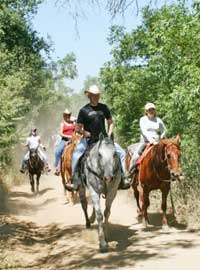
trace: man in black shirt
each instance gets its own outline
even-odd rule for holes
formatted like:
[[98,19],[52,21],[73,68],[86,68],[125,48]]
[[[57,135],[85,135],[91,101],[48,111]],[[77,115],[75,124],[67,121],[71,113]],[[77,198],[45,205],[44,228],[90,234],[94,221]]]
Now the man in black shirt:
[[[92,85],[85,93],[86,93],[90,101],[90,102],[80,109],[77,120],[76,131],[84,135],[83,137],[73,153],[72,158],[72,171],[73,185],[67,184],[66,186],[68,190],[73,190],[78,188],[77,178],[75,175],[78,162],[81,156],[82,156],[89,145],[98,141],[99,135],[101,132],[106,136],[110,137],[113,132],[113,122],[110,110],[105,104],[99,103],[100,95],[100,90],[96,85]],[[123,174],[125,175],[125,152],[119,145],[115,143],[116,150],[119,156],[121,162]],[[121,189],[126,189],[130,187],[129,181],[123,177],[120,186]],[[108,127],[108,132],[106,132],[105,123],[105,119]]]

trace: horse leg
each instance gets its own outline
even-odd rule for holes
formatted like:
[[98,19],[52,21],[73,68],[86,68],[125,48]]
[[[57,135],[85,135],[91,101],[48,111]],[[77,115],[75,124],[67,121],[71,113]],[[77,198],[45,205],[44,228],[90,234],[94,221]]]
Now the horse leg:
[[143,204],[142,209],[143,217],[143,221],[145,228],[147,228],[149,223],[147,209],[149,206],[150,205],[149,196],[150,191],[148,190],[144,187],[143,190]]
[[98,227],[99,243],[99,247],[101,252],[107,252],[108,250],[108,245],[105,239],[105,237],[103,225],[103,216],[101,210],[100,202],[100,198],[99,194],[96,193],[94,189],[90,186],[90,190],[92,198],[93,204],[94,209],[95,207],[96,218],[98,223]]
[[87,207],[88,204],[86,196],[86,192],[85,188],[81,187],[80,187],[79,191],[79,195],[82,208],[84,212],[86,223],[86,228],[90,228],[90,221],[88,216]]
[[37,174],[36,178],[37,184],[36,189],[36,193],[40,192],[39,191],[39,182],[41,174]]
[[116,195],[116,191],[114,192],[110,192],[106,195],[105,208],[104,215],[105,219],[104,224],[105,238],[107,242],[108,240],[108,228],[109,224],[108,221],[110,214],[111,206],[114,199]]
[[95,216],[95,211],[94,206],[92,212],[92,213],[90,217],[90,222],[92,225],[95,221],[96,215]]
[[139,194],[140,195],[138,190],[137,187],[137,182],[134,180],[132,184],[132,189],[133,187],[134,194],[136,201],[137,206],[138,210],[137,208],[138,217],[139,219],[142,215],[142,210],[140,206],[140,198]]
[[29,178],[31,187],[31,191],[34,193],[35,192],[34,181],[34,176],[33,175],[29,173]]
[[169,192],[169,188],[165,188],[161,190],[162,192],[162,201],[161,208],[163,212],[162,223],[162,225],[166,227],[168,226],[166,214],[167,204],[167,197]]

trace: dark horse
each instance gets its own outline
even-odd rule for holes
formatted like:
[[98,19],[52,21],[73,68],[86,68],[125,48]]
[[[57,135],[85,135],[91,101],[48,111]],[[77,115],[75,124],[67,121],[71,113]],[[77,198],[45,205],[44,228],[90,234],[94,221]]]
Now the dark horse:
[[41,159],[38,153],[38,148],[34,149],[29,149],[29,159],[27,165],[28,170],[29,174],[29,178],[31,186],[31,191],[34,192],[35,192],[35,184],[34,175],[36,175],[36,191],[38,194],[39,190],[39,181],[41,174],[44,169],[44,163]]
[[[98,224],[99,239],[99,243],[100,249],[103,252],[107,251],[108,247],[107,241],[108,237],[108,220],[110,215],[111,207],[113,201],[116,195],[118,187],[120,182],[121,176],[121,168],[120,161],[115,148],[113,141],[106,137],[104,138],[101,134],[99,140],[90,151],[85,159],[83,163],[83,171],[86,178],[86,184],[90,192],[92,199],[93,208],[93,212],[91,217],[89,220],[87,209],[86,187],[83,184],[79,189],[79,195],[82,207],[85,215],[86,223],[86,227],[90,227],[90,224],[94,222],[96,216]],[[101,194],[105,198],[104,227],[103,226],[103,215],[101,209],[100,200]]]
[[162,202],[161,206],[163,213],[162,224],[167,226],[167,219],[166,215],[167,203],[167,197],[170,190],[171,182],[172,181],[179,179],[180,173],[179,169],[180,151],[180,139],[178,135],[175,139],[165,139],[161,140],[158,144],[153,146],[147,150],[146,154],[139,164],[138,170],[133,176],[133,180],[132,185],[134,192],[138,208],[138,212],[141,214],[144,219],[145,226],[147,226],[149,222],[148,220],[147,209],[150,204],[149,197],[149,193],[153,190],[160,189],[162,193]]

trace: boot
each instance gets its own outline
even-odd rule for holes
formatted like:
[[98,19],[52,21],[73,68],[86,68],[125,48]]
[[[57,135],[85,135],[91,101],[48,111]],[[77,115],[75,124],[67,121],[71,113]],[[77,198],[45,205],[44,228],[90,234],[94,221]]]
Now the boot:
[[65,186],[66,190],[70,191],[71,192],[78,191],[80,184],[81,184],[79,174],[78,172],[75,172],[71,180],[72,183],[65,183]]
[[134,165],[133,167],[132,165],[132,169],[131,167],[127,173],[126,172],[125,178],[128,178],[129,179],[130,177],[131,179],[136,170],[136,165]]
[[122,175],[120,184],[119,185],[118,189],[122,189],[123,190],[131,188],[130,187],[130,180],[126,177],[123,175]]
[[23,159],[20,170],[21,173],[25,173],[26,165],[25,166],[25,161]]
[[45,167],[46,172],[50,172],[51,170],[51,169],[47,163]]

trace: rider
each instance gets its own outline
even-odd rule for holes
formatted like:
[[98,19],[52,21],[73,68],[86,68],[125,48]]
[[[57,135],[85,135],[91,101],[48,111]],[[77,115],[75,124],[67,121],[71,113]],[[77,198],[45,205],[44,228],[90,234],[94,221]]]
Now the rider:
[[163,122],[160,118],[156,116],[156,108],[154,104],[152,103],[147,103],[145,106],[145,114],[144,116],[140,118],[140,124],[139,122],[141,132],[140,141],[138,145],[135,150],[130,162],[130,168],[128,173],[128,177],[132,175],[136,168],[136,161],[141,154],[145,148],[147,143],[154,145],[158,143],[160,139],[164,138],[166,134],[166,128]]
[[[76,131],[80,133],[84,136],[79,143],[73,153],[72,158],[72,174],[73,184],[67,184],[66,188],[71,191],[78,189],[78,185],[77,168],[78,162],[80,158],[88,147],[90,145],[97,142],[99,138],[99,134],[101,133],[105,136],[111,136],[113,129],[113,122],[110,110],[105,104],[99,103],[100,95],[100,89],[95,85],[91,85],[89,89],[85,91],[90,102],[80,109],[78,116],[76,127]],[[117,144],[115,144],[116,150],[119,156],[121,162],[123,174],[125,174],[125,151]],[[122,180],[120,186],[121,189],[125,189],[130,187],[129,180],[122,177]],[[108,133],[106,132],[105,123],[105,119],[108,127]]]
[[73,134],[75,130],[75,123],[76,119],[75,118],[71,116],[71,110],[70,112],[67,108],[63,113],[63,119],[60,125],[60,135],[62,139],[61,140],[56,150],[55,155],[55,162],[54,164],[56,169],[55,174],[55,175],[59,175],[60,171],[60,167],[58,165],[66,143],[68,141],[71,139]]
[[[30,149],[38,149],[38,152],[39,156],[44,163],[45,165],[45,170],[48,172],[52,171],[51,170],[48,164],[47,158],[46,156],[41,149],[42,147],[44,151],[45,150],[47,149],[42,145],[41,140],[39,135],[37,135],[37,128],[32,128],[29,137],[27,137],[25,146],[29,147],[27,148]],[[24,173],[26,169],[26,164],[29,158],[29,150],[28,151],[25,155],[22,161],[21,167],[20,170],[21,173]]]

